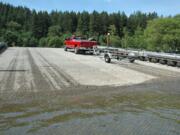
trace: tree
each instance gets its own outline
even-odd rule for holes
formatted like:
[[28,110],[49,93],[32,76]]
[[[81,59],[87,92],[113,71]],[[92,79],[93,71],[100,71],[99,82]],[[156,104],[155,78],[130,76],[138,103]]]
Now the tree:
[[157,19],[149,22],[146,30],[145,31],[145,37],[148,44],[148,48],[149,50],[162,51],[172,52],[173,51],[180,51],[180,19],[178,18],[160,18],[162,19]]
[[121,40],[119,36],[117,35],[117,31],[115,25],[111,25],[109,26],[110,38],[110,44],[113,46],[117,47],[121,47]]
[[89,27],[89,13],[84,11],[84,13],[83,11],[79,17],[78,21],[77,32],[79,32],[79,34],[86,35],[88,35]]
[[39,46],[42,47],[46,47],[48,44],[48,38],[43,37],[43,39],[42,37],[39,41]]
[[61,36],[62,34],[62,28],[58,25],[53,26],[49,27],[48,32],[48,36]]
[[133,48],[146,49],[154,51],[168,51],[166,52],[180,51],[180,46],[179,23],[180,16],[178,13],[174,18],[173,16],[165,17],[161,16],[160,18],[155,12],[149,13],[143,13],[139,11],[133,13],[128,16],[123,12],[110,13],[104,12],[106,11],[100,13],[96,11],[94,11],[91,13],[85,11],[81,12],[57,11],[53,11],[50,13],[42,11],[37,12],[37,11],[28,9],[28,8],[19,6],[17,7],[7,4],[0,2],[0,40],[5,41],[11,46],[15,45],[18,46],[40,46],[47,47],[45,46],[59,47],[59,44],[55,44],[58,42],[62,45],[65,38],[69,37],[73,34],[82,35],[88,37],[86,38],[92,37],[98,41],[101,45],[106,45],[107,39],[106,35],[109,31],[111,34],[111,44],[120,47],[128,47]]
[[51,47],[61,47],[63,45],[63,41],[61,40],[62,39],[56,36],[54,37],[49,37],[48,42],[48,46]]
[[4,38],[8,45],[9,46],[16,46],[18,42],[18,34],[15,32],[9,31],[8,30],[5,34]]
[[36,38],[32,37],[29,41],[28,47],[37,47],[38,45],[38,40]]
[[74,31],[73,19],[71,15],[72,15],[72,14],[66,11],[66,12],[63,13],[61,17],[61,24],[62,26],[61,27],[63,28],[63,32],[68,32],[73,33]]
[[100,29],[100,34],[102,35],[107,34],[108,30],[109,22],[109,17],[107,12],[103,12],[100,14],[100,18],[99,23],[101,28]]
[[7,29],[11,30],[12,31],[17,31],[21,30],[21,28],[22,26],[16,22],[12,21],[11,21],[7,23]]
[[47,36],[49,25],[50,27],[50,18],[47,12],[38,12],[38,13],[34,15],[33,20],[32,28],[33,36],[38,39],[41,39],[39,38],[43,37]]
[[90,35],[98,35],[99,37],[99,30],[100,26],[99,22],[100,18],[99,17],[99,13],[95,11],[90,15],[89,29]]
[[106,45],[107,43],[107,36],[105,35],[100,35],[99,40],[100,45]]
[[27,47],[25,46],[30,46],[30,41],[32,37],[32,33],[30,32],[24,32],[24,31],[18,36],[20,36],[22,44],[22,46]]
[[115,25],[110,25],[108,29],[109,29],[109,33],[114,36],[118,35],[117,34],[117,31]]
[[119,36],[111,36],[110,41],[111,45],[117,47],[121,47],[122,45],[121,44],[121,40]]

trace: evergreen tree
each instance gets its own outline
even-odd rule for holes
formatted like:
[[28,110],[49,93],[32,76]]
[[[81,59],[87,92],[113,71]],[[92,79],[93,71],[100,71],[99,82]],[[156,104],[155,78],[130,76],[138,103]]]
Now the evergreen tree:
[[49,25],[50,27],[51,21],[50,23],[50,18],[47,12],[38,12],[38,13],[34,15],[33,20],[32,28],[33,36],[38,39],[41,39],[39,38],[43,37],[47,36]]
[[77,32],[78,32],[83,35],[88,35],[89,29],[89,13],[84,11],[84,12],[81,13],[78,19],[78,21]]
[[100,18],[99,17],[99,13],[97,11],[93,11],[93,12],[90,16],[89,28],[90,34],[91,35],[99,35],[100,24],[99,23]]

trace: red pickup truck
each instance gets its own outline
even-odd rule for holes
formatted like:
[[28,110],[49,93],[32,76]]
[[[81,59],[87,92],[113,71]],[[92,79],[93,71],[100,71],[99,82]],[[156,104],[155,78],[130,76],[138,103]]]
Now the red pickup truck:
[[93,46],[96,46],[97,44],[97,42],[95,41],[85,40],[85,39],[81,37],[77,37],[73,36],[74,37],[68,38],[66,39],[64,43],[65,43],[65,47],[64,50],[67,51],[69,49],[74,49],[74,51],[76,54],[89,52],[93,52]]

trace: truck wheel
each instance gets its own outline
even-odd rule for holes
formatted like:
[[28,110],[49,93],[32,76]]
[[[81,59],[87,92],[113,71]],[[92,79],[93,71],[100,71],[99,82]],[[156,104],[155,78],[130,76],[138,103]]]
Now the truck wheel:
[[76,46],[74,53],[75,51],[75,54],[79,54],[79,50]]
[[177,63],[174,61],[167,61],[167,65],[170,66],[176,66]]
[[148,61],[151,62],[152,62],[152,58],[148,58]]
[[159,62],[159,60],[155,58],[154,59],[153,57],[151,62],[155,63]]
[[141,56],[138,58],[142,61],[145,61],[145,57]]
[[131,59],[133,58],[129,59],[130,64],[131,63],[134,63],[135,59]]
[[64,50],[64,51],[68,51],[68,49],[65,45]]
[[165,60],[162,59],[158,61],[160,62],[158,63],[165,64],[163,65],[167,64],[167,60]]
[[110,63],[111,62],[111,58],[107,55],[105,57],[105,61],[106,63]]
[[81,50],[81,54],[84,54],[85,56],[86,52],[85,50]]
[[176,66],[179,67],[180,67],[180,62],[177,62]]

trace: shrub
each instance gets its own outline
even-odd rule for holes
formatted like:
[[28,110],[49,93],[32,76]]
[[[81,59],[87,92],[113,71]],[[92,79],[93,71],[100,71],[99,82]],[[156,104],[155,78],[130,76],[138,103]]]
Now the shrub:
[[39,46],[42,47],[47,47],[48,43],[48,38],[43,37],[43,39],[42,37],[39,41]]
[[63,42],[61,38],[57,36],[53,37],[49,37],[48,40],[48,46],[51,47],[58,47],[56,48],[61,47],[63,46]]

